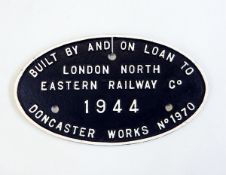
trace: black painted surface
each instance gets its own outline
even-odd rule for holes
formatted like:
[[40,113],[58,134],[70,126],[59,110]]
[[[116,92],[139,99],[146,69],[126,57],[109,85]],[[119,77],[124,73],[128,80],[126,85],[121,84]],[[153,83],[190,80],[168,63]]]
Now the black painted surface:
[[[37,124],[57,134],[79,140],[84,140],[92,142],[103,142],[112,143],[133,141],[153,137],[171,130],[184,122],[188,119],[195,113],[202,103],[205,95],[205,83],[200,72],[194,64],[186,57],[172,49],[162,45],[148,41],[133,39],[114,37],[114,52],[117,56],[116,61],[110,61],[107,57],[111,50],[91,52],[87,52],[88,42],[94,43],[97,41],[106,40],[111,41],[111,37],[105,38],[89,39],[67,44],[52,50],[35,59],[24,71],[19,81],[17,91],[18,99],[25,113]],[[38,119],[32,114],[27,111],[33,104],[37,104],[42,111],[50,117],[62,122],[87,128],[91,128],[96,129],[95,138],[82,137],[71,132],[66,133],[50,127]],[[91,90],[40,91],[40,81],[58,81],[60,80],[98,80],[98,90]],[[139,80],[154,79],[158,80],[157,88],[153,90],[107,90],[107,80]],[[62,75],[62,65],[110,65],[110,75]],[[121,64],[135,65],[158,64],[161,66],[161,74],[129,74],[123,75],[119,73]],[[147,126],[149,131],[147,135],[140,134],[140,136],[109,139],[107,134],[107,130],[112,129],[120,129],[137,128],[142,126]],[[34,65],[41,59],[45,57],[49,57],[49,54],[55,52],[58,59],[59,60],[47,68],[35,78],[30,75],[28,71]],[[172,63],[156,56],[144,54],[144,47],[146,43],[150,46],[156,46],[161,50],[165,49],[168,53],[170,51],[176,55]],[[187,116],[184,116],[175,123],[170,120],[169,116],[178,111],[185,107],[188,102],[192,102],[196,108],[192,111],[187,110]],[[120,50],[120,41],[126,41],[135,42],[136,46],[134,52],[124,51]],[[105,99],[107,106],[106,112],[100,114],[95,111],[95,104],[98,99]],[[78,45],[79,54],[69,57],[65,55],[65,48],[76,44]],[[180,69],[185,61],[194,68],[194,73],[188,76]],[[140,110],[136,114],[128,110],[133,99],[137,99],[137,103]],[[172,90],[168,86],[169,80],[182,80],[183,84]],[[112,112],[112,109],[117,99],[121,99],[122,109],[121,113]],[[165,128],[159,129],[157,123],[163,120],[167,118],[171,121],[167,123]],[[84,101],[89,99],[90,113],[85,115],[84,108]],[[58,105],[60,109],[58,114],[54,114],[51,110],[52,105]],[[165,109],[165,105],[169,104],[173,104],[173,110],[168,113]]]

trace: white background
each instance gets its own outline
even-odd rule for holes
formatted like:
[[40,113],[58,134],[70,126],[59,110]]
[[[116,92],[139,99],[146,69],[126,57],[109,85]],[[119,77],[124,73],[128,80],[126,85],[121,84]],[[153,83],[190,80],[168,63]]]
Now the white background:
[[[226,0],[172,0],[164,1],[140,0],[136,1],[132,0],[95,0],[91,1],[81,0],[66,1],[34,0],[0,0],[0,175],[30,175],[51,174],[58,175],[62,174],[87,175],[118,175],[122,174],[135,175],[167,175],[202,175],[222,175],[226,174],[226,105],[225,101],[226,95],[226,6]],[[201,66],[208,80],[209,92],[206,103],[196,118],[184,127],[166,136],[156,140],[127,146],[95,146],[76,143],[60,139],[45,133],[28,122],[17,108],[15,102],[13,93],[15,81],[20,69],[28,63],[31,59],[44,50],[65,41],[98,35],[124,35],[144,38],[167,45],[186,55]]]

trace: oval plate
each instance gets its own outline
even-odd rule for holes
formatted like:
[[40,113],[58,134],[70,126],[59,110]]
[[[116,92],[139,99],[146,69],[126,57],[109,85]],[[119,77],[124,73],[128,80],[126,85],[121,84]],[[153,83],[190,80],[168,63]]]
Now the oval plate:
[[149,140],[171,132],[186,122],[197,112],[204,100],[206,89],[205,82],[202,75],[196,65],[186,57],[180,53],[170,48],[157,43],[139,39],[116,37],[106,37],[89,39],[73,42],[57,47],[39,56],[30,63],[23,71],[18,78],[16,94],[19,105],[25,115],[32,123],[50,133],[63,138],[84,143],[113,145],[126,144]]

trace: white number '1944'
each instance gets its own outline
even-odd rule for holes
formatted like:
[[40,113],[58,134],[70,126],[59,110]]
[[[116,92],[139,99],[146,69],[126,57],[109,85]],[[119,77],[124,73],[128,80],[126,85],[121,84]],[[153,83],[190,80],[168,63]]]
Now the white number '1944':
[[[100,113],[104,113],[106,111],[107,105],[106,101],[102,99],[100,99],[96,101],[96,107],[95,105],[96,112]],[[122,109],[121,105],[121,101],[119,98],[114,105],[112,109],[112,111],[116,112],[117,113],[121,113],[123,109]],[[129,111],[135,113],[137,113],[139,110],[137,103],[137,99],[133,99],[133,100],[129,108]],[[88,114],[89,112],[89,100],[85,100],[84,102],[85,108],[85,113]]]

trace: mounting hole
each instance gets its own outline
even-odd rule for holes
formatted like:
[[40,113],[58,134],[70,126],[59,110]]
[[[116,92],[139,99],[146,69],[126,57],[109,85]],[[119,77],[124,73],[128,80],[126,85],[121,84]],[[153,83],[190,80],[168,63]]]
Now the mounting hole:
[[165,105],[165,109],[168,113],[169,112],[173,110],[173,105],[172,104],[169,104]]
[[116,54],[115,53],[111,53],[109,54],[108,55],[108,59],[112,61],[116,60]]
[[54,113],[58,113],[59,111],[59,106],[55,105],[54,104],[51,108],[51,111]]

